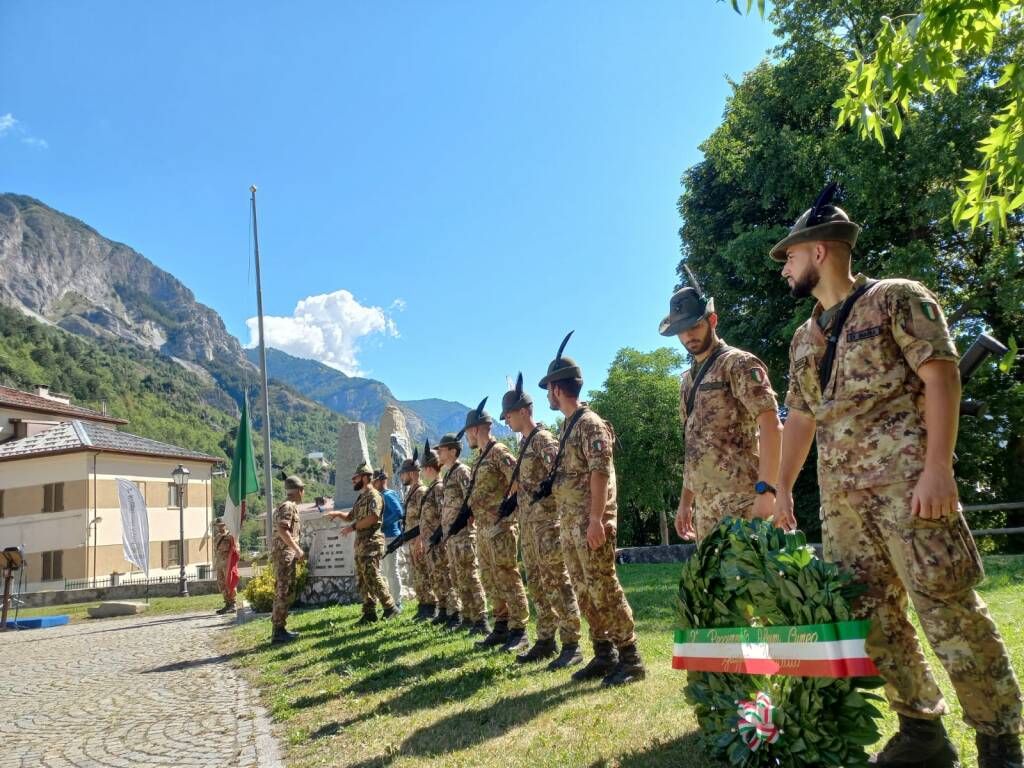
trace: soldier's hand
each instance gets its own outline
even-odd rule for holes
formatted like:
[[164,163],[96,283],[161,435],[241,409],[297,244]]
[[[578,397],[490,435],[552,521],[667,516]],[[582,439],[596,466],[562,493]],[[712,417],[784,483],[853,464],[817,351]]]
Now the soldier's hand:
[[780,489],[774,503],[773,512],[773,524],[787,531],[793,531],[797,529],[797,521],[795,515],[793,497],[791,491],[784,491]]
[[774,512],[774,496],[766,493],[756,495],[754,506],[754,517],[764,520],[772,520]]
[[685,541],[690,541],[696,538],[693,522],[693,508],[691,506],[687,508],[680,508],[677,512],[675,519],[675,529],[680,538]]
[[912,499],[912,515],[922,518],[935,520],[951,518],[959,509],[958,492],[951,468],[940,470],[931,470],[925,467],[914,489]]
[[590,520],[587,531],[587,541],[591,549],[595,550],[600,548],[605,542],[606,538],[606,534],[603,522],[595,520]]

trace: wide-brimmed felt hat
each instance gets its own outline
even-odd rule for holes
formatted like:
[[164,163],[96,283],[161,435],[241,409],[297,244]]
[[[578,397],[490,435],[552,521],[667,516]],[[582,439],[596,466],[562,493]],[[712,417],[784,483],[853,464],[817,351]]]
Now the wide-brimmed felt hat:
[[503,395],[500,418],[505,419],[509,412],[521,409],[532,405],[533,401],[532,397],[523,390],[523,375],[520,371],[518,375],[515,388],[508,391]]
[[425,440],[424,452],[421,464],[424,467],[428,467],[439,468],[440,464],[439,458],[436,452],[432,449],[428,440]]
[[484,408],[488,397],[486,397],[480,403],[478,407],[467,412],[464,428],[464,430],[482,424],[491,424],[493,420],[489,413]]
[[461,441],[465,430],[461,430],[457,433],[447,433],[441,438],[437,445],[438,448],[461,448]]
[[778,262],[786,262],[786,250],[793,245],[807,242],[826,241],[835,241],[847,244],[853,250],[862,228],[851,220],[845,211],[831,203],[839,185],[833,181],[823,189],[813,205],[800,216],[790,230],[789,234],[773,246],[770,252],[771,258]]
[[582,372],[578,364],[572,359],[562,354],[574,331],[570,331],[563,340],[553,361],[549,364],[547,373],[537,385],[546,390],[550,383],[568,379],[582,379]]
[[353,473],[353,477],[358,476],[364,475],[368,475],[372,477],[374,472],[371,466],[368,461],[362,461],[358,466]]
[[420,469],[420,464],[418,460],[419,456],[419,452],[418,447],[414,449],[412,457],[404,460],[400,466],[399,471],[400,473],[417,471]]
[[663,336],[673,336],[694,326],[706,317],[715,311],[713,298],[705,298],[694,287],[685,287],[674,293],[670,300],[669,314],[662,320],[659,326],[659,333]]
[[292,475],[285,478],[284,483],[284,488],[295,490],[304,489],[304,482],[298,475]]

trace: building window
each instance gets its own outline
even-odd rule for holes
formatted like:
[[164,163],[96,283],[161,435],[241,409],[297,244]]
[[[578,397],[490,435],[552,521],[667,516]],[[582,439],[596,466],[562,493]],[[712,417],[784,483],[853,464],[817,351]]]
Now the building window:
[[[178,508],[179,506],[177,487],[174,483],[168,483],[168,507]],[[188,506],[188,486],[186,485],[183,489],[181,506],[187,508]]]
[[[171,541],[167,541],[163,543],[163,567],[181,566],[180,553],[181,552],[178,539]],[[185,563],[187,566],[187,546],[186,544],[185,559]]]
[[0,489],[0,518],[4,518],[4,491]]
[[44,496],[42,512],[46,513],[64,511],[64,482],[44,484]]
[[51,581],[63,579],[63,566],[62,562],[63,551],[59,551],[42,552],[42,581]]

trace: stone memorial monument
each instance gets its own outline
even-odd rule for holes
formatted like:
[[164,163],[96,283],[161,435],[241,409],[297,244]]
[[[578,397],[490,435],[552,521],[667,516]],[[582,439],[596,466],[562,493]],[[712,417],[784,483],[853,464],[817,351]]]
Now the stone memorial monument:
[[[398,475],[398,470],[403,462],[412,456],[413,452],[405,415],[397,406],[388,405],[383,412],[377,437],[377,466],[384,468],[389,477],[389,487],[397,492],[400,498],[405,499],[405,490]],[[402,585],[402,594],[401,598],[403,602],[414,597],[407,547],[387,557],[397,558],[397,565]]]

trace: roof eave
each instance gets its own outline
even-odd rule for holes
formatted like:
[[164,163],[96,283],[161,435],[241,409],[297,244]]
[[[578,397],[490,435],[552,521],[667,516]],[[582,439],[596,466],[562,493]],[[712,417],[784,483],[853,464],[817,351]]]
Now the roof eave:
[[36,452],[10,456],[0,456],[0,463],[21,460],[84,452],[107,453],[157,459],[166,459],[184,461],[195,461],[212,464],[223,463],[223,459],[210,456],[179,455],[150,453],[103,448],[95,446],[78,446],[78,447]]

